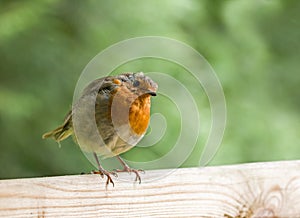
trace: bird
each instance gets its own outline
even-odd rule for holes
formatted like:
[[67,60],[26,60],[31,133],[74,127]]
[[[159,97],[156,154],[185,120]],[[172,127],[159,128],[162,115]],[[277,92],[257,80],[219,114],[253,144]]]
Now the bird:
[[[98,167],[97,171],[92,172],[96,174],[100,174],[102,178],[106,175],[106,188],[110,183],[114,185],[111,175],[117,176],[117,172],[122,172],[135,173],[136,176],[135,181],[142,182],[139,173],[143,170],[131,169],[119,155],[133,148],[144,136],[149,125],[150,117],[151,97],[157,95],[158,84],[142,72],[126,72],[115,76],[108,76],[97,79],[88,84],[78,99],[72,106],[72,108],[67,114],[62,125],[53,130],[42,135],[42,139],[51,138],[58,142],[62,141],[72,135],[75,142],[86,152],[92,153],[96,161]],[[124,168],[113,171],[104,170],[98,158],[98,155],[103,158],[109,158],[116,157]]]

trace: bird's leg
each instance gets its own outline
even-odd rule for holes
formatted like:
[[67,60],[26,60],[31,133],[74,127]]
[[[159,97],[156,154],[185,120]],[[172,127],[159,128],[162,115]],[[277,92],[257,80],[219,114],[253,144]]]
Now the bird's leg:
[[131,172],[135,173],[136,177],[135,181],[139,181],[139,185],[141,182],[141,178],[139,174],[139,172],[144,172],[144,171],[140,169],[136,170],[138,169],[134,169],[130,168],[120,156],[117,156],[118,159],[124,168],[120,170],[121,169],[116,169],[115,172],[126,172],[131,173]]
[[117,177],[117,173],[115,172],[110,172],[104,169],[101,165],[98,158],[96,153],[93,153],[94,156],[96,160],[98,167],[98,171],[93,171],[92,173],[96,174],[100,174],[103,179],[104,175],[107,176],[106,187],[107,187],[110,182],[114,187],[114,183],[111,177],[111,175],[115,175],[113,176]]

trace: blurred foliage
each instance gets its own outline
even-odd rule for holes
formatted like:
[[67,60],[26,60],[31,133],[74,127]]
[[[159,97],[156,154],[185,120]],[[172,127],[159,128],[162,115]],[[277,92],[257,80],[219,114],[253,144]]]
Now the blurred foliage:
[[[300,75],[299,71],[300,67],[300,0],[230,0],[226,1],[196,0],[183,0],[179,1],[163,0],[144,1],[132,0],[93,1],[53,0],[38,1],[34,0],[15,1],[7,0],[0,0],[0,137],[1,141],[0,166],[0,178],[32,177],[36,176],[70,174],[90,171],[93,167],[70,138],[63,142],[60,150],[54,141],[41,139],[41,134],[60,124],[71,105],[74,90],[77,80],[85,66],[98,52],[119,41],[133,37],[151,35],[170,37],[187,43],[203,55],[215,69],[224,89],[228,109],[227,125],[222,145],[210,164],[225,164],[292,159],[298,159],[300,155],[299,137],[300,129]],[[201,90],[196,104],[204,110],[198,112],[203,116],[210,114],[207,102]],[[199,145],[183,166],[193,166],[198,163],[202,149]],[[178,125],[169,125],[170,131],[163,142],[168,144],[178,132]],[[154,147],[149,154],[143,153],[146,160],[155,158],[155,153],[167,152]],[[180,78],[179,67],[172,71],[172,67],[167,65],[159,71],[175,72],[175,77]],[[160,104],[169,105],[168,99],[160,99],[154,106],[156,111],[160,111]],[[153,64],[150,60],[143,67],[143,71],[153,70]],[[161,110],[171,117],[173,112],[166,107],[161,106]],[[136,157],[139,147],[124,155]],[[189,89],[193,92],[193,86],[186,79]]]

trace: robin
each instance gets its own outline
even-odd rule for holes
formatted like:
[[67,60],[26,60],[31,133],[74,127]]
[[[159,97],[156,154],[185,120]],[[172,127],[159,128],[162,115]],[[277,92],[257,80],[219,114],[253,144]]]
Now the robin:
[[[52,138],[58,142],[63,140],[72,135],[74,139],[84,151],[93,153],[98,166],[98,171],[94,171],[95,174],[99,174],[107,177],[106,186],[110,183],[114,184],[111,175],[117,175],[116,172],[132,172],[136,174],[136,181],[142,182],[138,170],[130,168],[119,155],[133,148],[143,137],[148,127],[150,116],[151,96],[156,96],[156,92],[158,87],[154,81],[140,72],[138,73],[124,73],[117,76],[109,76],[97,79],[91,82],[84,90],[81,96],[76,102],[67,115],[62,125],[52,131],[44,134],[42,138]],[[98,155],[104,158],[113,157],[117,157],[124,168],[116,170],[112,172],[106,170],[101,166]]]

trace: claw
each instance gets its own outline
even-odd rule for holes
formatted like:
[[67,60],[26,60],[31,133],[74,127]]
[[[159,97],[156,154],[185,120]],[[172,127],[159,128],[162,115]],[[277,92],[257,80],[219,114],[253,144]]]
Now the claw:
[[111,172],[104,170],[100,170],[96,171],[92,171],[93,174],[97,174],[101,175],[102,178],[104,178],[104,174],[107,178],[106,183],[106,189],[110,182],[113,186],[114,188],[114,183],[111,177],[111,175],[115,175],[113,176],[117,177],[117,174],[115,172]]
[[141,169],[136,170],[143,174],[145,174],[145,170]]
[[130,175],[132,172],[135,173],[136,177],[135,179],[136,183],[138,181],[140,185],[141,183],[141,178],[139,174],[139,172],[144,173],[146,172],[143,170],[138,169],[137,171],[137,169],[133,169],[127,166],[128,167],[124,167],[124,169],[118,169],[114,170],[116,173],[121,172],[128,172]]
[[113,176],[118,177],[117,173],[115,172],[111,172],[104,169],[101,165],[99,161],[96,153],[93,153],[94,156],[98,166],[98,169],[100,170],[96,171],[92,171],[93,174],[100,174],[103,179],[104,175],[107,177],[106,186],[106,190],[110,182],[113,186],[114,188],[114,183],[111,177],[111,175],[115,175]]
[[138,180],[140,185],[141,183],[141,178],[139,174],[139,172],[144,173],[145,173],[145,171],[141,169],[134,169],[130,168],[120,156],[117,156],[118,160],[120,161],[124,168],[122,169],[124,170],[116,169],[115,172],[128,172],[130,175],[132,172],[136,174],[136,176],[135,181],[137,182]]
[[113,171],[111,171],[110,174],[111,174],[115,177],[118,178],[118,176],[117,172]]

